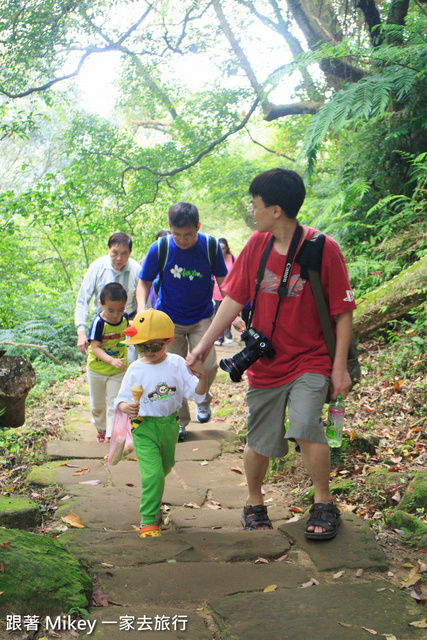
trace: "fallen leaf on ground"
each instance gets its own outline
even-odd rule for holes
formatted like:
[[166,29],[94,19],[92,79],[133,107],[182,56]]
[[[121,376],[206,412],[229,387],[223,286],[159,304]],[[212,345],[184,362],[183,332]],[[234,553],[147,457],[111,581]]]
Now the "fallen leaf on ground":
[[84,475],[90,472],[90,468],[83,468],[83,467],[79,469],[80,470],[75,472],[72,474],[76,476],[83,475]]
[[243,475],[244,473],[244,471],[238,466],[234,466],[236,467],[232,467],[229,469],[235,472]]
[[396,636],[392,634],[383,634],[383,636],[389,640],[397,640]]
[[5,548],[3,549],[9,550],[10,547],[12,543],[11,541],[7,541],[7,542],[0,543],[0,547]]
[[194,452],[198,451],[198,448],[194,448],[193,450],[192,448],[192,452]]
[[107,599],[101,590],[97,590],[93,592],[92,596],[92,600],[95,606],[101,606],[105,607],[109,605]]
[[64,463],[63,466],[66,466],[72,468],[80,468],[78,467],[80,466],[67,463]]
[[85,526],[84,521],[74,513],[72,513],[60,518],[65,523],[77,528],[84,528]]
[[298,522],[300,520],[300,516],[295,516],[291,518],[286,521],[288,523]]
[[372,629],[367,628],[362,626],[361,628],[366,631],[373,635],[378,635],[378,632]]
[[274,560],[277,562],[281,562],[287,559],[288,557],[287,553],[286,555],[284,555]]
[[290,508],[289,506],[289,511],[296,513],[304,514],[304,510],[298,507],[291,506]]
[[350,624],[345,623],[338,621],[338,624],[344,627],[352,627],[352,625]]
[[101,563],[102,565],[103,566],[111,568],[115,566],[113,565],[108,563],[103,562]]
[[356,577],[358,578],[362,577],[363,573],[363,569],[358,569],[356,572]]
[[403,578],[403,583],[405,583],[401,586],[408,586],[406,587],[412,586],[421,579],[421,576],[418,570],[418,567],[414,567],[410,572],[406,578]]
[[71,498],[72,496],[67,494],[67,495],[61,498],[60,497],[60,501],[64,501]]
[[206,504],[207,507],[214,510],[220,510],[222,508],[221,505],[210,502]]
[[342,571],[340,571],[333,575],[333,578],[336,579],[340,578],[345,572],[343,569]]
[[264,592],[272,592],[276,590],[277,589],[277,585],[273,585],[275,584],[267,586],[264,590]]
[[126,486],[130,487],[134,487],[135,485],[132,483],[126,483]]
[[88,481],[79,481],[78,484],[95,485],[96,485],[100,484],[100,480],[90,480]]
[[427,628],[427,619],[425,618],[419,621],[410,622],[409,625],[418,628]]
[[313,586],[315,586],[317,582],[318,585],[318,582],[311,579],[311,580],[307,582],[302,584],[300,588],[305,588]]
[[256,561],[255,560],[255,564],[260,563],[262,563],[269,564],[269,560],[261,557],[258,557]]
[[209,464],[210,463],[206,460],[202,461],[200,464],[201,466],[205,466]]
[[185,503],[184,506],[190,508],[196,509],[200,509],[201,507],[195,503],[193,502],[189,502],[191,503]]

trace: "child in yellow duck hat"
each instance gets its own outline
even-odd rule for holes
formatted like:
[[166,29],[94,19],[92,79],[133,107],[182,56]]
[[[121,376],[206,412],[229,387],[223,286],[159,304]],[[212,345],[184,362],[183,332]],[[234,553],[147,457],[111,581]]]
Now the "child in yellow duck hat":
[[134,446],[138,461],[142,484],[140,508],[141,522],[139,532],[141,538],[160,536],[159,528],[156,522],[156,517],[160,510],[166,476],[175,465],[175,448],[178,440],[179,426],[177,420],[177,412],[184,398],[191,398],[198,404],[204,400],[208,385],[204,364],[199,359],[189,370],[184,359],[179,355],[166,353],[167,345],[172,344],[174,337],[174,325],[168,315],[161,311],[151,309],[136,315],[131,326],[125,330],[127,338],[123,343],[134,346],[139,353],[138,359],[129,366],[114,405],[120,411],[130,416]]

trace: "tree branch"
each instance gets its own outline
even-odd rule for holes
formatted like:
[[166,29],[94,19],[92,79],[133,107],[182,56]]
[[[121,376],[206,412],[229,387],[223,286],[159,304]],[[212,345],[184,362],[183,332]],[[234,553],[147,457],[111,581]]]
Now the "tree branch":
[[258,81],[248,59],[244,53],[233,33],[222,10],[219,0],[212,0],[212,4],[217,15],[221,28],[238,60],[255,92],[259,99],[263,99],[263,91],[262,87]]
[[180,173],[196,165],[203,157],[211,152],[214,148],[222,143],[229,137],[245,127],[257,107],[259,103],[259,98],[257,97],[244,118],[239,124],[234,126],[227,132],[217,139],[213,141],[190,162],[183,166],[170,171],[162,172],[154,170],[152,168],[145,166],[141,166],[137,167],[129,166],[123,170],[121,180],[122,187],[124,190],[124,180],[127,172],[132,171],[146,171],[155,176],[162,177],[171,177]]
[[63,363],[57,358],[51,354],[45,349],[39,345],[30,343],[17,343],[9,341],[2,341],[0,344],[3,345],[10,345],[16,347],[21,347],[32,348],[38,350],[51,359],[56,363],[63,366]]
[[[295,61],[304,51],[300,42],[292,33],[289,27],[289,21],[284,19],[280,8],[276,0],[268,0],[271,6],[277,21],[276,23],[270,18],[262,14],[256,9],[252,3],[245,0],[238,0],[239,3],[247,8],[252,14],[256,16],[259,21],[279,34],[285,41]],[[312,95],[317,93],[315,84],[307,69],[303,68],[298,70],[303,79],[308,95]]]
[[125,47],[120,47],[120,50],[131,56],[139,73],[149,88],[159,99],[167,109],[174,120],[178,117],[177,111],[169,97],[162,88],[158,86],[158,85],[144,66],[137,55]]
[[[77,76],[87,58],[94,53],[104,53],[110,51],[121,51],[123,43],[143,21],[156,3],[152,3],[142,15],[116,42],[112,42],[104,47],[89,47],[81,57],[74,71],[70,73],[51,80],[37,87],[33,87],[22,92],[14,94],[7,91],[4,88],[0,87],[0,93],[11,99],[21,98],[35,93],[39,93],[44,91],[59,83]],[[110,41],[105,35],[100,34],[106,41]]]
[[291,161],[291,162],[295,162],[295,159],[291,158],[288,156],[279,151],[280,152],[271,149],[254,139],[249,130],[246,126],[245,129],[252,142],[257,145],[258,145],[264,149],[268,152],[273,154],[287,159]]
[[[315,51],[323,44],[337,44],[342,38],[341,33],[332,33],[326,28],[321,20],[314,15],[314,9],[311,13],[303,0],[287,0],[287,4],[293,16],[304,35],[311,50]],[[324,59],[319,64],[325,74],[331,75],[337,77],[341,80],[356,82],[365,76],[364,72],[344,59],[336,60]]]
[[275,105],[266,101],[263,105],[264,109],[264,119],[267,121],[271,121],[290,115],[315,114],[323,104],[322,102],[310,102],[312,101],[292,103],[283,105]]

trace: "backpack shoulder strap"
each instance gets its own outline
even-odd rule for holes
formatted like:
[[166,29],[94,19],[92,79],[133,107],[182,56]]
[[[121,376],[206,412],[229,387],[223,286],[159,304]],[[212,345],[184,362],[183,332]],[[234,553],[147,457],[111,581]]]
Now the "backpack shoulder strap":
[[325,235],[317,230],[309,240],[305,239],[303,242],[295,260],[301,267],[301,277],[306,280],[308,280],[308,267],[318,272],[321,271],[322,258],[325,239]]
[[219,244],[217,239],[205,233],[207,242],[207,254],[210,265],[211,271],[211,275],[214,275],[216,266],[216,261]]
[[308,277],[310,282],[313,295],[322,328],[323,333],[330,357],[333,363],[335,356],[335,340],[326,303],[321,286],[319,271],[309,268],[308,269]]
[[163,276],[163,272],[168,260],[170,241],[170,235],[161,237],[157,241],[158,258],[159,268],[159,289],[161,284]]
[[322,328],[322,330],[331,360],[334,361],[335,355],[335,339],[329,315],[321,284],[320,275],[325,237],[326,236],[317,230],[310,239],[304,241],[295,259],[301,265],[301,277],[306,280],[309,280]]

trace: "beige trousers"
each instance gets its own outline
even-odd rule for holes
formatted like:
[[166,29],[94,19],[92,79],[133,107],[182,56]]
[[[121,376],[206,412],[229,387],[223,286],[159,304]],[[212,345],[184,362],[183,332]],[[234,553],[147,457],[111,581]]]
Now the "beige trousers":
[[[212,318],[207,318],[194,325],[175,325],[174,343],[168,345],[167,352],[177,354],[185,358],[190,351],[199,343],[202,337],[209,327],[212,321]],[[218,367],[215,348],[213,346],[204,364],[206,370],[208,382],[208,392],[205,400],[202,406],[209,406],[212,399],[209,390],[215,379],[216,373]],[[178,412],[179,420],[180,425],[186,426],[190,421],[190,413],[187,400],[185,400]]]
[[115,374],[107,375],[88,370],[87,375],[89,384],[92,419],[92,423],[98,431],[106,432],[106,437],[111,437],[114,414],[114,401],[118,394],[125,371],[119,371]]

